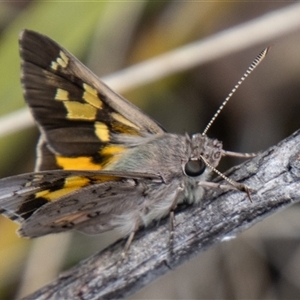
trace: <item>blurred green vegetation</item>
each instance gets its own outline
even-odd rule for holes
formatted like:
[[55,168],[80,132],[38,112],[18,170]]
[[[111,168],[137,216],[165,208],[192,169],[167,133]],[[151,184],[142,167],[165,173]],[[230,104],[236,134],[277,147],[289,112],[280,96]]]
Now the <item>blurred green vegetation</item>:
[[[233,26],[286,5],[282,3],[243,3],[172,1],[142,1],[138,2],[112,1],[75,2],[71,1],[28,1],[24,2],[0,2],[0,115],[5,115],[24,106],[19,76],[20,62],[18,51],[18,34],[24,28],[35,30],[51,37],[83,61],[99,76],[106,75],[130,65]],[[250,152],[264,149],[290,134],[299,127],[300,95],[299,82],[300,65],[299,54],[300,45],[299,32],[277,41],[266,61],[247,81],[211,129],[210,135],[222,139],[227,150]],[[194,69],[127,92],[125,96],[155,118],[168,130],[181,133],[201,132],[219,105],[259,51],[267,45],[260,46]],[[60,240],[41,238],[34,242],[18,238],[15,233],[16,225],[0,216],[0,299],[10,299],[28,294],[58,275],[61,271],[110,243],[115,238],[109,233],[96,237],[88,237],[77,234],[73,236],[61,235]],[[186,291],[179,291],[176,282],[169,281],[170,293],[163,289],[140,294],[136,297],[152,298],[154,295],[169,298],[226,298],[229,294],[231,299],[252,298],[267,298],[273,288],[272,273],[267,258],[262,262],[256,258],[255,263],[264,264],[264,273],[269,279],[264,286],[254,286],[250,298],[247,289],[235,294],[240,278],[230,275],[237,281],[224,288],[224,278],[220,278],[214,262],[206,263],[206,268],[212,268],[211,282],[197,282],[197,272],[206,272],[199,264],[191,280],[188,275],[181,277],[183,286],[189,286]],[[0,139],[0,175],[4,176],[32,171],[34,162],[34,150],[37,137],[37,128],[33,128]],[[51,273],[39,263],[34,263],[33,250],[38,262],[38,250],[42,258],[49,260],[57,254],[57,269]],[[288,295],[299,295],[300,287],[293,283],[283,282],[279,298],[283,299]],[[222,245],[215,252],[213,259],[225,260]],[[195,281],[194,287],[187,284],[188,280]],[[249,281],[257,275],[253,269]],[[252,262],[250,253],[245,259]],[[35,266],[36,271],[26,275]],[[291,288],[287,294],[286,289],[287,284]],[[223,286],[217,291],[214,286]],[[226,270],[222,269],[222,274],[226,274]],[[285,60],[281,59],[283,52]]]

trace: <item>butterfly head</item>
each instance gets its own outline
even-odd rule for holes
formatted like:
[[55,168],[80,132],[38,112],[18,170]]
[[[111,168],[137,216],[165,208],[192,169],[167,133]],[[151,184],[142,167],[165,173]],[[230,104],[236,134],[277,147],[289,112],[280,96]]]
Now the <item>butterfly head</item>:
[[206,170],[208,166],[214,168],[218,165],[220,160],[222,156],[222,143],[215,139],[211,139],[201,134],[195,134],[191,137],[186,137],[189,141],[190,153],[188,159],[185,163],[183,169],[185,174],[190,177],[197,177],[202,175]]

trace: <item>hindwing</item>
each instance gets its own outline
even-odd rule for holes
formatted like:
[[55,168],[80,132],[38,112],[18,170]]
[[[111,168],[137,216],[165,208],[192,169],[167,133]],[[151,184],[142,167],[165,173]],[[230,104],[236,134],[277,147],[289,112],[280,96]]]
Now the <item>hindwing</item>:
[[[142,199],[145,195],[145,189],[148,184],[158,183],[162,182],[160,177],[155,175],[144,173],[135,173],[107,171],[97,171],[99,172],[53,170],[19,175],[6,178],[0,180],[0,213],[14,221],[21,224],[19,232],[21,236],[30,237],[34,237],[41,236],[46,234],[75,229],[89,233],[99,233],[113,229],[113,225],[110,221],[117,215],[136,209],[138,204],[137,199]],[[96,222],[96,227],[93,223],[94,219]],[[92,225],[97,229],[91,229]]]

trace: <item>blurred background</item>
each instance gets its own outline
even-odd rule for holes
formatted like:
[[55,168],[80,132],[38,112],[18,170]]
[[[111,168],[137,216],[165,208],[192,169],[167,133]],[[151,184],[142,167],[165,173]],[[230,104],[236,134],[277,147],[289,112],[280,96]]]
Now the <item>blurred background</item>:
[[[99,1],[90,2],[54,1],[50,2],[38,1],[6,2],[0,1],[0,111],[1,117],[25,107],[19,79],[18,33],[25,28],[32,29],[51,37],[79,58],[101,77],[192,42],[201,40],[224,30],[284,8],[293,4],[286,2],[235,2],[151,1],[129,2]],[[245,152],[256,152],[274,145],[297,130],[300,124],[300,31],[295,31],[222,57],[156,81],[122,92],[124,96],[161,123],[169,131],[179,133],[190,133],[201,132],[214,113],[258,53],[267,46],[273,45],[266,59],[241,87],[209,131],[208,135],[223,141],[225,150]],[[300,229],[299,206],[295,205],[284,211],[268,218],[232,240],[218,245],[200,255],[133,295],[130,299],[279,299],[297,299],[300,294],[300,256],[299,235]],[[57,277],[59,273],[106,246],[117,238],[111,233],[90,237],[77,233],[70,233],[48,236],[34,240],[20,239],[15,232],[18,226],[0,215],[0,299],[16,299],[29,294]],[[33,171],[38,131],[34,126],[0,138],[0,176],[3,177]],[[219,169],[223,171],[240,161],[224,159]],[[282,24],[276,24],[279,30]]]

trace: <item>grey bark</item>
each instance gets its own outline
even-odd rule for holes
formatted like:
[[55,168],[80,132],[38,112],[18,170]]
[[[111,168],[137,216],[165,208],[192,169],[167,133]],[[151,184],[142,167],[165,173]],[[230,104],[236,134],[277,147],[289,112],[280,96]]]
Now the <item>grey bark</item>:
[[227,176],[236,181],[242,182],[252,189],[251,195],[253,202],[250,202],[245,193],[237,191],[231,191],[227,192],[217,189],[209,191],[199,206],[180,207],[176,213],[176,222],[172,254],[169,247],[169,224],[167,218],[160,222],[161,225],[139,231],[131,246],[127,260],[120,262],[121,256],[125,241],[121,240],[97,254],[88,258],[60,276],[57,280],[30,295],[25,299],[111,299],[127,297],[160,276],[175,268],[189,259],[210,247],[227,239],[246,229],[270,215],[300,200],[300,129],[293,135],[254,158],[227,172]]

